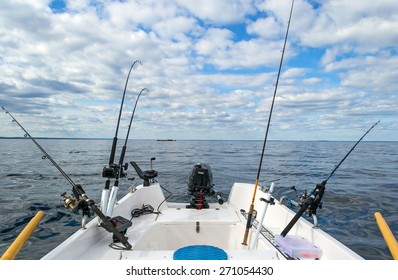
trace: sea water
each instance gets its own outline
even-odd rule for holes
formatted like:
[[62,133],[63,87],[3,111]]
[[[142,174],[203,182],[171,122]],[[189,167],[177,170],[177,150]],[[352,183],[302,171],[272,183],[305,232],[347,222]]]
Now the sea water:
[[[328,182],[323,200],[323,207],[317,211],[319,226],[328,233],[366,259],[392,259],[388,249],[376,224],[373,214],[377,211],[381,212],[394,233],[398,235],[398,215],[397,211],[398,189],[397,167],[398,163],[398,142],[368,142],[362,141],[338,169]],[[4,252],[38,210],[43,210],[45,215],[40,224],[18,255],[16,259],[39,259],[58,245],[80,227],[81,216],[64,208],[60,194],[66,191],[70,194],[72,187],[48,159],[42,159],[42,154],[30,139],[0,139],[0,256]],[[136,161],[143,170],[150,169],[150,158],[156,157],[152,167],[158,171],[157,181],[172,194],[168,201],[188,202],[187,183],[189,172],[195,163],[208,163],[212,169],[215,187],[223,196],[226,201],[233,182],[255,182],[261,155],[262,141],[183,141],[129,140],[125,162]],[[319,183],[326,179],[356,142],[298,141],[268,141],[260,176],[260,183],[265,186],[269,186],[271,182],[275,182],[274,196],[279,199],[282,195],[298,200],[292,186],[296,187],[298,194],[312,190]],[[99,204],[105,180],[102,176],[102,170],[108,163],[112,140],[82,140],[38,139],[40,144],[76,184],[81,184],[89,197]],[[127,171],[127,178],[120,180],[119,199],[127,192],[130,186],[141,182],[131,165]],[[124,141],[119,142],[115,162],[119,161],[120,150]],[[252,201],[247,201],[248,209]]]

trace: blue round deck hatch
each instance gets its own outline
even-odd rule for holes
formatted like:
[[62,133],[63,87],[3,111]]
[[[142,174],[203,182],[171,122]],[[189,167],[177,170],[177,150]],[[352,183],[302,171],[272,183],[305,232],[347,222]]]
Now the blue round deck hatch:
[[213,246],[205,245],[192,245],[190,246],[182,247],[174,252],[173,257],[174,260],[227,260],[227,253],[223,250],[219,248]]

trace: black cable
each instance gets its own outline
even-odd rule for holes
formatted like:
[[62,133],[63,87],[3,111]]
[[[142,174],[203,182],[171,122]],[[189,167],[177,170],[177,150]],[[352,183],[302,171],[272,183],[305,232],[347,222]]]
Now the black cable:
[[169,198],[172,196],[172,193],[161,185],[159,186],[164,190],[170,194],[159,204],[159,205],[157,209],[158,214],[162,214],[161,213],[159,210],[160,206]]
[[131,211],[131,217],[130,222],[133,218],[137,218],[143,215],[150,214],[159,214],[159,212],[155,212],[153,207],[151,205],[147,204],[145,205],[144,205],[140,208],[136,208]]

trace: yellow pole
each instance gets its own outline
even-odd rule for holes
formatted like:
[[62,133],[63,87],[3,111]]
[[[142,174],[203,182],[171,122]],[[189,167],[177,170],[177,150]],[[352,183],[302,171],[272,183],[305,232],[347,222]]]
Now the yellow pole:
[[2,254],[1,260],[13,260],[18,253],[31,235],[39,223],[44,214],[44,212],[39,210],[36,214],[25,227],[23,230],[14,241],[3,255]]
[[382,213],[376,212],[374,215],[376,219],[376,221],[385,241],[392,255],[394,260],[398,260],[398,244],[392,232],[387,223],[381,214]]

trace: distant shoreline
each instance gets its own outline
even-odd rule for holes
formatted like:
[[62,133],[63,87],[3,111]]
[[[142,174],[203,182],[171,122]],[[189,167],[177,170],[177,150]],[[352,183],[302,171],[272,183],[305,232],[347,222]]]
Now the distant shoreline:
[[[152,141],[165,142],[186,141],[264,141],[259,139],[128,139],[131,141]],[[112,138],[76,138],[58,137],[60,138],[54,137],[34,137],[34,139],[41,140],[99,140],[112,141]],[[267,140],[273,142],[356,142],[356,140]],[[0,140],[32,140],[28,137],[8,137],[0,136]],[[398,142],[393,140],[362,140],[362,142]],[[123,138],[118,140],[124,140]]]

